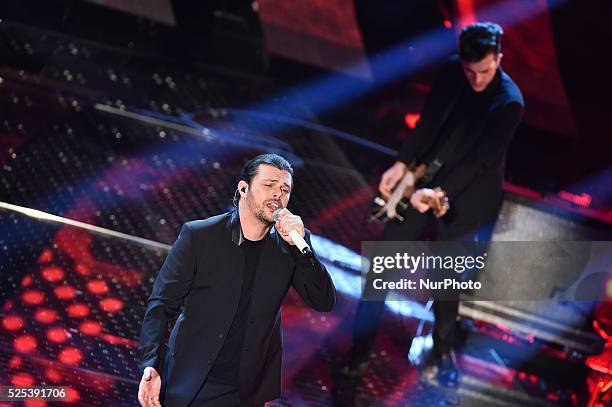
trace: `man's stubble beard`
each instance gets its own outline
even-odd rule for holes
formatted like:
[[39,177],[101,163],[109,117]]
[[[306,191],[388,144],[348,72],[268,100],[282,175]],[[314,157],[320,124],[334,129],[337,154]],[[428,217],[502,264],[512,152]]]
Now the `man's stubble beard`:
[[257,219],[267,226],[270,226],[275,223],[273,219],[267,219],[266,216],[265,209],[259,208],[256,213],[256,215]]
[[274,224],[275,223],[273,219],[268,219],[266,216],[265,207],[259,207],[255,204],[254,204],[252,199],[249,197],[247,197],[247,202],[249,207],[259,221],[266,226],[270,226]]

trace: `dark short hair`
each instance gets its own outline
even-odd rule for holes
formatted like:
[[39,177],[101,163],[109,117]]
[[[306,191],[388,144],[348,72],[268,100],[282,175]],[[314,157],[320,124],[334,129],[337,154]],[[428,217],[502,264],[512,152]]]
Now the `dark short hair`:
[[503,34],[503,30],[501,26],[497,24],[489,22],[478,22],[466,26],[462,31],[459,38],[459,54],[461,59],[465,62],[475,62],[481,60],[491,53],[495,55],[501,52],[501,38]]
[[259,155],[246,162],[241,171],[238,181],[246,181],[250,185],[253,178],[257,175],[259,166],[263,164],[272,166],[278,169],[288,171],[293,177],[293,169],[288,161],[283,157],[277,154],[271,153]]

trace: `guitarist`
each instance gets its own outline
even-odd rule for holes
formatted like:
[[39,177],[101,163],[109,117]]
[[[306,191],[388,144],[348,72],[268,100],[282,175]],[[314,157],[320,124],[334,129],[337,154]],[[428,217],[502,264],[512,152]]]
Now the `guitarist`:
[[[464,28],[459,37],[459,53],[447,62],[434,82],[422,108],[421,117],[414,131],[401,147],[397,162],[383,173],[378,189],[383,197],[390,197],[399,181],[403,179],[407,170],[425,164],[426,170],[416,182],[416,190],[410,195],[410,206],[402,215],[403,221],[391,219],[386,223],[383,239],[387,241],[452,240],[489,240],[503,197],[502,186],[506,151],[522,116],[524,104],[520,89],[500,67],[502,58],[501,45],[502,27],[493,23],[475,23]],[[433,330],[434,348],[421,372],[438,381],[440,385],[452,387],[458,385],[458,373],[453,351],[458,305],[458,301],[435,301],[433,306],[435,321]],[[363,301],[363,295],[357,309],[350,363],[341,370],[346,374],[358,377],[365,371],[385,302]]]

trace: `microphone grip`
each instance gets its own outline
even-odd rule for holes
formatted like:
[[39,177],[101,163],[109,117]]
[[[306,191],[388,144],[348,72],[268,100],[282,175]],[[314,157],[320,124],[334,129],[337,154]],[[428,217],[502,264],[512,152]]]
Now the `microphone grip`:
[[310,248],[306,241],[304,239],[300,234],[300,233],[295,230],[290,230],[289,235],[292,241],[303,254],[310,254],[312,253]]

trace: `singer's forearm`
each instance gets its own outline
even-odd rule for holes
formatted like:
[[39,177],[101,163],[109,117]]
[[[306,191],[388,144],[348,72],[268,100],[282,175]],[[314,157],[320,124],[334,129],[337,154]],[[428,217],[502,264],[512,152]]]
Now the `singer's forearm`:
[[317,311],[326,312],[333,310],[336,302],[336,291],[333,283],[324,265],[318,259],[316,255],[308,256],[301,253],[293,245],[291,248],[292,256],[296,265],[292,284],[294,288],[307,305]]

